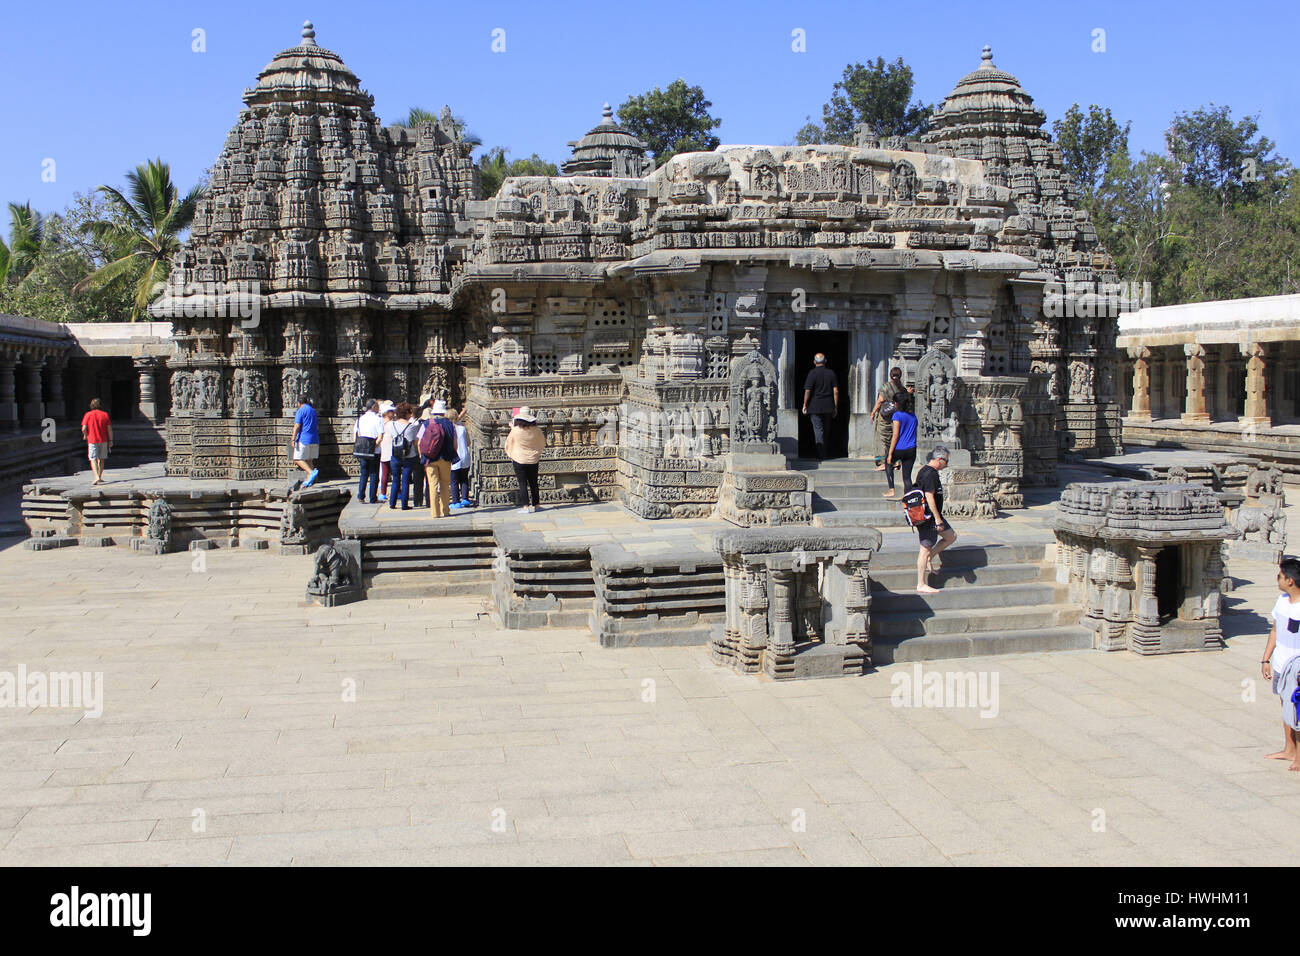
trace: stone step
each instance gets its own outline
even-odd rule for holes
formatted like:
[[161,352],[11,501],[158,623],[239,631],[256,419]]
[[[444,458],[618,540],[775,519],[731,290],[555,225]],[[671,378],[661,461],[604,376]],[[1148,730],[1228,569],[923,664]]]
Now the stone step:
[[[1055,581],[1055,568],[1044,563],[1014,563],[983,566],[973,565],[964,567],[954,566],[929,576],[928,581],[931,586],[946,589],[951,588],[1039,582],[1050,583]],[[910,567],[891,569],[878,569],[872,566],[870,575],[873,595],[880,590],[901,593],[915,588],[916,572],[914,565]]]
[[1016,608],[1064,604],[1068,590],[1065,586],[1031,583],[955,588],[935,594],[921,595],[911,592],[872,591],[872,614],[912,613],[922,616],[932,612],[981,608]]
[[828,528],[884,528],[905,527],[905,523],[900,514],[896,517],[885,511],[854,511],[814,510],[814,526]]
[[367,541],[363,546],[363,555],[366,560],[376,559],[383,560],[428,557],[444,560],[460,559],[477,560],[485,557],[490,560],[494,557],[494,550],[490,544],[466,543],[454,542],[443,545],[434,543],[421,546],[375,545]]
[[489,573],[478,579],[451,580],[448,572],[422,572],[419,580],[399,580],[407,575],[401,572],[392,574],[383,574],[373,577],[372,582],[365,587],[366,600],[413,600],[429,598],[472,596],[490,596],[492,591],[492,580]]
[[876,464],[873,456],[863,458],[836,458],[820,461],[813,459],[790,459],[788,465],[789,470],[813,472],[828,472],[870,470],[874,468]]
[[822,527],[842,527],[885,528],[904,527],[906,523],[902,516],[884,512],[847,511],[825,510],[814,508],[814,515],[819,518],[829,518],[835,515],[835,520],[822,522]]
[[839,495],[825,495],[820,492],[813,492],[813,506],[820,504],[841,511],[891,512],[902,516],[904,510],[897,500],[886,498],[879,494],[863,493],[858,488],[852,492]]
[[1079,626],[1008,631],[988,631],[941,635],[926,635],[893,641],[884,639],[873,642],[872,663],[877,667],[885,664],[992,656],[996,655],[1052,651],[1085,650],[1093,648],[1093,632]]
[[1000,630],[1008,632],[1076,625],[1079,621],[1080,609],[1072,605],[1046,605],[1029,607],[963,608],[938,612],[931,616],[918,615],[914,612],[874,612],[871,616],[870,630],[873,636],[893,640],[926,635],[947,635],[971,632]]
[[[956,545],[942,552],[934,561],[938,570],[988,566],[1000,564],[1041,563],[1047,559],[1048,543],[1041,542],[1020,544],[996,544],[973,546]],[[914,572],[918,551],[917,536],[912,532],[907,535],[888,535],[881,551],[872,557],[870,570],[873,577],[880,571],[910,567]]]

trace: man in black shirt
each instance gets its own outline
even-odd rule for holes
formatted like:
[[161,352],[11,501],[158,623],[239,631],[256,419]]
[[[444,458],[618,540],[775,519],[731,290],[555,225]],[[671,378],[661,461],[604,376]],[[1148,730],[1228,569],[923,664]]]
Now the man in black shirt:
[[826,367],[826,355],[818,352],[814,358],[815,368],[806,376],[802,412],[811,416],[818,460],[824,460],[828,457],[827,452],[826,437],[832,420],[837,413],[838,403],[838,380],[835,372]]
[[917,472],[913,484],[924,493],[930,519],[915,526],[919,536],[920,548],[917,565],[918,575],[916,592],[920,594],[940,593],[927,583],[927,575],[934,572],[932,564],[933,558],[953,543],[957,535],[949,522],[943,517],[942,508],[944,498],[939,472],[947,466],[950,453],[945,446],[936,446],[931,452],[927,464]]

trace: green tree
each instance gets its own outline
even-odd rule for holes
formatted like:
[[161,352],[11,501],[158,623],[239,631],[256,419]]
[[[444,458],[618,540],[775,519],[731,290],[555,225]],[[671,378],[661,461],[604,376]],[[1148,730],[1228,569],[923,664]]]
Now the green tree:
[[[1300,292],[1300,176],[1285,160],[1256,149],[1268,141],[1249,131],[1239,140],[1244,150],[1212,146],[1227,125],[1200,120],[1219,111],[1200,110],[1176,117],[1166,138],[1167,152],[1163,155],[1145,153],[1136,161],[1130,161],[1126,150],[1115,155],[1105,180],[1113,182],[1113,196],[1098,207],[1097,230],[1123,279],[1150,282],[1154,305],[1284,294]],[[1242,176],[1238,157],[1253,155],[1263,175],[1257,180]],[[1189,123],[1180,122],[1188,117],[1200,117]]]
[[44,220],[40,213],[33,210],[29,201],[22,205],[10,201],[8,205],[10,219],[9,242],[7,246],[0,240],[0,285],[11,277],[20,282],[34,270],[40,257],[44,240]]
[[1108,177],[1113,175],[1113,166],[1121,156],[1126,157],[1128,153],[1128,139],[1131,123],[1119,124],[1108,109],[1091,103],[1085,116],[1076,101],[1066,112],[1064,118],[1053,122],[1053,136],[1061,149],[1065,167],[1087,199],[1093,199],[1103,188]]
[[77,194],[69,208],[44,218],[42,247],[36,265],[20,283],[0,284],[0,311],[55,322],[124,321],[130,317],[134,295],[133,276],[129,273],[101,286],[76,295],[72,289],[98,266],[119,258],[119,250],[91,235],[85,228],[87,223],[116,215],[108,201],[98,194],[87,196]]
[[656,88],[646,93],[628,98],[618,109],[619,120],[623,126],[647,144],[653,155],[656,168],[678,153],[715,150],[720,144],[720,139],[711,132],[723,123],[708,112],[712,104],[699,86],[689,86],[680,77],[664,89]]
[[1246,116],[1234,122],[1230,108],[1211,104],[1208,108],[1177,114],[1165,136],[1168,152],[1178,167],[1184,185],[1212,190],[1224,201],[1250,201],[1275,192],[1286,177],[1289,163],[1273,154],[1275,144],[1259,132],[1258,116]]
[[480,180],[485,198],[495,196],[506,178],[533,176],[559,176],[559,169],[557,165],[545,160],[535,153],[528,157],[514,160],[507,160],[508,147],[496,147],[479,156]]
[[171,180],[169,166],[159,158],[141,165],[126,174],[130,199],[114,188],[101,185],[96,190],[107,197],[117,215],[87,223],[85,228],[90,235],[122,254],[115,260],[102,264],[73,288],[76,293],[106,284],[128,273],[135,275],[135,293],[130,319],[134,321],[163,286],[168,274],[171,260],[180,247],[180,234],[191,225],[203,188],[196,186],[182,198]]
[[871,136],[879,138],[895,136],[914,139],[926,130],[935,106],[918,101],[912,102],[914,83],[912,71],[900,57],[890,64],[878,56],[874,62],[849,64],[845,67],[842,78],[835,83],[830,101],[823,106],[823,116],[821,125],[808,122],[796,134],[797,144],[823,143],[852,145],[856,142],[858,125],[864,125]]

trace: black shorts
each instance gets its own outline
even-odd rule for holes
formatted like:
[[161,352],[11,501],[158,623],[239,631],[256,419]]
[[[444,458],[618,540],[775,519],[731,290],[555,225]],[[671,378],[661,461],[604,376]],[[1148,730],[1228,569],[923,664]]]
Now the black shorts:
[[[921,546],[927,548],[932,548],[938,543],[939,537],[939,531],[936,523],[933,519],[915,526],[919,536],[919,541]],[[950,522],[945,518],[943,521],[945,529],[951,527]]]

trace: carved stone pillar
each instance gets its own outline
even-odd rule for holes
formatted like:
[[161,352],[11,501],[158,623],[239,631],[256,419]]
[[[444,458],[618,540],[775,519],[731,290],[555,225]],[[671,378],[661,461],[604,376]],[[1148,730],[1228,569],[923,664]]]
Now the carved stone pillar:
[[905,282],[905,291],[894,296],[894,316],[892,327],[895,339],[894,354],[904,368],[905,382],[915,382],[916,364],[925,351],[928,332],[933,318],[935,305],[934,279],[926,273],[906,273]]
[[141,418],[156,424],[160,421],[156,396],[156,373],[159,363],[159,359],[152,356],[139,356],[132,359],[139,378],[139,398],[137,408]]
[[1137,550],[1136,587],[1136,607],[1134,615],[1134,621],[1129,630],[1128,649],[1144,654],[1150,648],[1160,646],[1160,628],[1158,599],[1156,593],[1156,557],[1161,548],[1138,545]]
[[790,568],[771,568],[772,591],[769,618],[769,650],[776,655],[792,655],[795,650],[795,639],[794,626],[797,597],[797,580],[795,572]]
[[45,416],[45,410],[42,395],[43,388],[42,377],[44,357],[25,353],[23,364],[25,384],[20,412],[21,423],[38,425]]
[[1239,421],[1243,424],[1268,427],[1271,423],[1266,406],[1266,389],[1265,374],[1267,354],[1266,344],[1259,342],[1250,342],[1240,345],[1241,354],[1246,357],[1246,379],[1245,384],[1246,398],[1244,412]]
[[1132,407],[1128,416],[1135,421],[1150,421],[1152,417],[1150,394],[1150,368],[1151,350],[1143,345],[1128,349],[1128,353],[1134,361],[1133,372]]
[[744,562],[742,569],[741,591],[743,598],[741,609],[737,670],[747,673],[756,673],[761,670],[763,652],[768,642],[769,601],[767,590],[767,572],[764,564]]
[[958,334],[958,343],[956,349],[956,363],[958,375],[964,377],[976,377],[983,374],[987,349],[987,331],[992,319],[994,300],[989,281],[981,277],[976,277],[968,273],[964,279],[965,295],[952,297]]
[[66,416],[66,403],[64,393],[64,371],[67,365],[68,359],[67,354],[61,354],[47,359],[45,370],[45,416],[57,420],[63,420]]
[[19,419],[19,413],[15,391],[15,376],[16,356],[10,353],[0,354],[0,429],[17,431]]
[[1183,346],[1186,359],[1186,386],[1185,408],[1181,417],[1184,422],[1209,422],[1209,416],[1206,409],[1205,378],[1205,350],[1202,345],[1195,343],[1188,343]]

